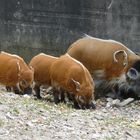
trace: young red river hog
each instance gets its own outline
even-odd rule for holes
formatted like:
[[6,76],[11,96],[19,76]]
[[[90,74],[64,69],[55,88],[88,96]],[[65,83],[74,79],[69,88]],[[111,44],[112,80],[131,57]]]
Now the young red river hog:
[[39,99],[41,98],[40,93],[40,86],[44,85],[45,86],[51,86],[50,72],[50,68],[53,62],[55,62],[58,58],[53,56],[44,54],[45,53],[41,53],[37,55],[32,58],[29,64],[29,66],[33,67],[34,69],[34,83],[35,81],[34,89],[36,93],[37,98]]
[[75,108],[79,108],[83,109],[88,108],[95,108],[95,105],[93,104],[94,96],[94,83],[92,78],[89,72],[85,66],[81,63],[73,58],[67,54],[65,54],[59,58],[52,64],[50,74],[51,72],[51,78],[52,86],[58,91],[61,89],[68,92],[73,99],[72,100],[74,104]]
[[7,87],[12,87],[15,93],[20,94],[18,93],[27,94],[31,94],[32,92],[32,86],[34,75],[34,70],[32,68],[28,67],[24,60],[20,57],[18,55],[14,55],[9,53],[3,52],[1,52],[0,55],[0,82],[1,84],[6,86]]

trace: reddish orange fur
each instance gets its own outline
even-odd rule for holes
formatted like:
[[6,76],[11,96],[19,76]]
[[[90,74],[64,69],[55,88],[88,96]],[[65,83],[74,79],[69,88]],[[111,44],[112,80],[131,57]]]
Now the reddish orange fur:
[[[140,59],[140,57],[138,56],[122,44],[118,42],[109,40],[103,40],[95,38],[89,37],[85,37],[83,38],[78,40],[71,44],[67,52],[68,54],[79,61],[83,63],[90,72],[94,77],[94,72],[97,70],[104,70],[104,78],[107,79],[113,79],[114,77],[118,77],[120,76],[130,68],[132,64],[135,60]],[[113,56],[114,53],[119,50],[123,50],[127,53],[128,59],[128,64],[125,68],[123,65],[124,59],[124,57],[122,53],[119,54],[118,52],[117,56],[118,62],[115,62]]]
[[57,60],[57,57],[53,57],[49,55],[46,55],[42,53],[40,54],[39,54],[32,58],[32,59],[29,64],[30,67],[31,65],[34,69],[34,80],[37,84],[42,85],[51,85],[50,72],[50,68],[53,62]]
[[[51,76],[52,84],[53,86],[58,88],[60,87],[69,92],[74,94],[75,98],[80,96],[84,97],[84,104],[88,104],[92,101],[92,97],[94,97],[94,85],[93,80],[88,70],[83,65],[78,62],[77,62],[67,54],[62,56],[53,63],[51,67]],[[79,91],[76,91],[76,87],[75,86],[72,82],[71,79],[73,79],[78,82],[80,83],[80,87]]]
[[[8,54],[10,53],[1,52],[0,55],[0,83],[7,86],[12,87],[17,85],[17,83],[21,82],[19,81],[25,80],[27,85],[28,86],[32,84],[33,80],[33,70],[30,69],[27,65],[22,58],[16,55]],[[22,87],[25,88],[27,87]]]

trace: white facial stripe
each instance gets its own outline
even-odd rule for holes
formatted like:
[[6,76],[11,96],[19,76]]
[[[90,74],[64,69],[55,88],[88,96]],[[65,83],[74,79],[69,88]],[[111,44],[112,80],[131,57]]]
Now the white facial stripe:
[[120,83],[125,82],[126,82],[126,75],[124,74],[123,73],[120,77],[118,82]]
[[19,83],[17,83],[16,86],[20,92],[22,91],[19,85]]
[[84,104],[85,102],[83,98],[81,97],[83,96],[79,96],[79,101]]
[[105,76],[105,71],[103,70],[97,70],[93,72],[93,78],[104,78]]

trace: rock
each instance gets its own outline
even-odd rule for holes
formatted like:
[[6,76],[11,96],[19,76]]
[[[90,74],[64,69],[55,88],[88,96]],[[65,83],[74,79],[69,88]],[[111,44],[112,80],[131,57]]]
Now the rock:
[[[26,99],[31,96],[25,95],[24,96],[18,96],[18,98],[14,98],[14,94],[10,94],[5,92],[0,94],[0,102],[3,102],[0,105],[0,140],[25,139],[31,140],[35,139],[39,139],[43,140],[48,139],[54,139],[58,140],[59,139],[63,140],[65,139],[69,140],[74,139],[84,140],[86,139],[90,140],[94,139],[96,140],[117,139],[121,140],[128,139],[140,139],[140,132],[139,134],[140,127],[140,101],[135,101],[131,106],[125,106],[126,104],[131,103],[132,99],[130,98],[121,102],[118,100],[114,100],[110,98],[106,99],[100,99],[96,100],[96,104],[97,108],[93,111],[89,110],[77,110],[72,108],[66,107],[62,104],[56,105],[54,103],[38,100],[34,100],[32,96],[30,100]],[[110,108],[108,108],[100,105],[105,105]],[[119,107],[124,106],[126,107]]]
[[9,111],[6,115],[6,118],[10,119],[14,119],[14,118]]
[[125,106],[134,101],[134,98],[129,98],[125,100],[122,101],[122,102],[118,99],[112,100],[114,99],[108,98],[107,99],[108,103],[106,105],[107,108],[112,106],[121,107]]
[[125,100],[124,100],[118,104],[118,105],[122,107],[123,106],[125,106],[134,101],[134,98],[129,98]]
[[140,126],[140,120],[138,120],[137,122],[136,120],[136,125]]
[[9,133],[9,131],[5,129],[0,129],[0,135],[8,135]]
[[107,108],[110,108],[112,105],[111,101],[110,103],[109,101],[106,105]]
[[116,99],[112,101],[112,105],[115,106],[119,106],[120,102],[120,100],[118,99]]
[[106,98],[107,102],[112,102],[114,100],[111,98],[107,98],[107,100]]
[[26,94],[23,95],[24,98],[29,98],[27,99],[31,98],[31,96]]
[[119,106],[120,100],[118,99],[113,100],[112,98],[107,98],[108,103],[106,105],[107,108],[114,106]]
[[28,126],[33,127],[34,126],[32,122],[30,121],[29,121],[25,124]]
[[113,99],[111,98],[107,98],[107,102],[106,107],[108,108],[112,106]]

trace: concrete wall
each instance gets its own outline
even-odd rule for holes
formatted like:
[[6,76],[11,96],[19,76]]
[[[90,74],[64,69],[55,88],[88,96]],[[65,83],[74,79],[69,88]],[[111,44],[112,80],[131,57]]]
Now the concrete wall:
[[41,52],[57,56],[63,54],[71,43],[82,36],[85,33],[97,37],[107,39],[113,39],[121,42],[131,49],[135,51],[140,51],[140,7],[140,0],[0,0],[0,49],[9,52],[18,54],[26,60],[30,60],[31,57]]

